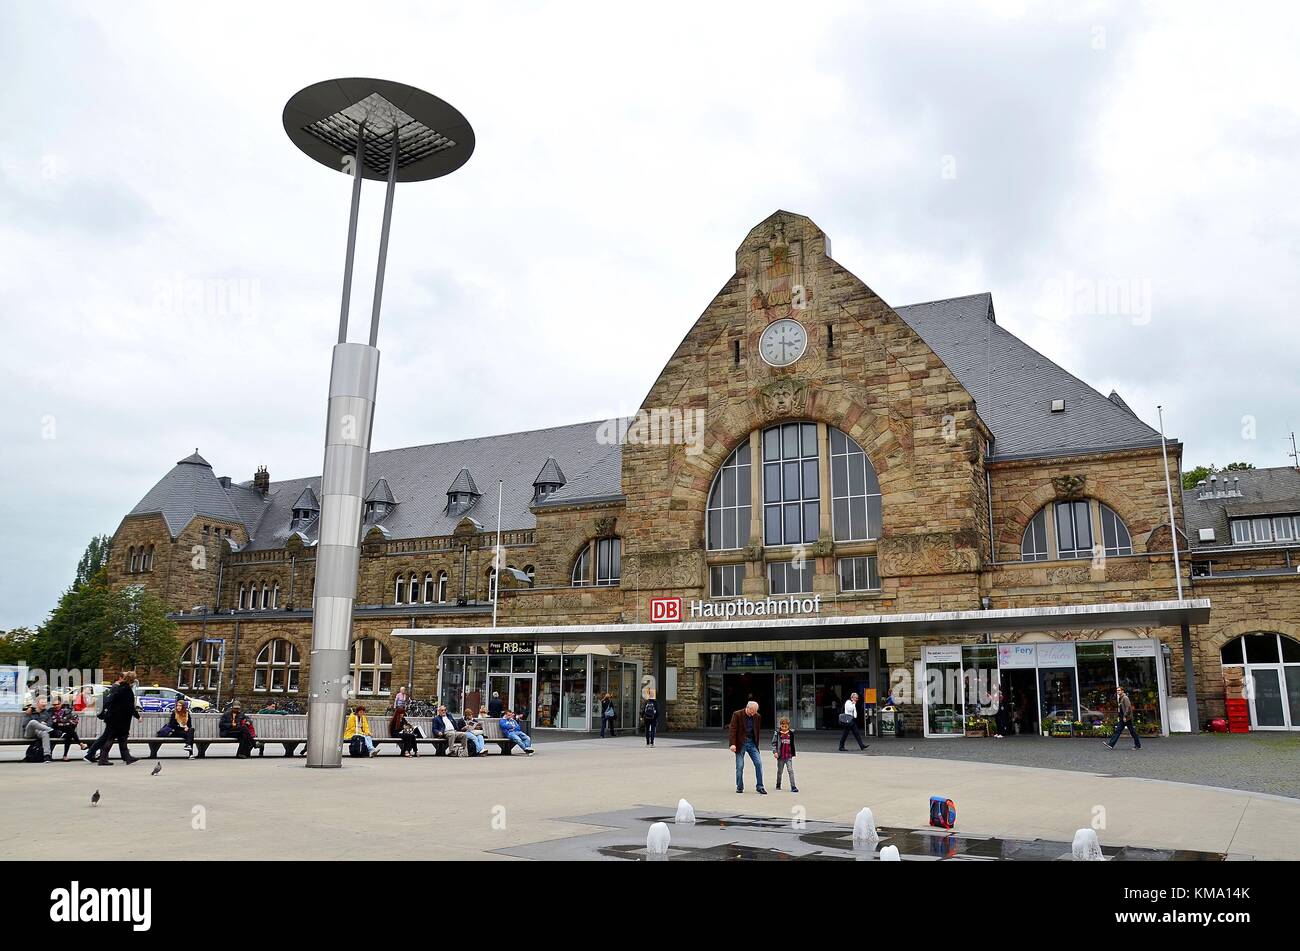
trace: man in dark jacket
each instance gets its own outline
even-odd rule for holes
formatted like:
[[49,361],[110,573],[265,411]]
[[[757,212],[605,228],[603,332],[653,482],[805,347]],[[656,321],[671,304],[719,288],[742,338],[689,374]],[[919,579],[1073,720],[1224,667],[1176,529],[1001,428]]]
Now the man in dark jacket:
[[1114,733],[1105,744],[1113,750],[1126,726],[1132,737],[1135,751],[1141,749],[1140,740],[1135,728],[1133,703],[1121,686],[1117,690],[1117,719]]
[[109,749],[114,741],[118,743],[120,756],[123,762],[128,764],[136,762],[137,758],[130,755],[127,740],[133,718],[139,718],[140,714],[135,702],[134,687],[137,678],[135,671],[123,671],[114,685],[103,696],[101,718],[105,724],[104,730],[86,754],[85,760],[102,766],[112,765],[108,758]]
[[504,706],[502,701],[498,692],[493,692],[489,701],[488,708],[489,717],[494,718],[500,718],[504,712]]
[[756,776],[756,789],[759,794],[766,795],[763,783],[761,759],[759,753],[759,746],[761,742],[761,726],[758,703],[751,700],[744,709],[735,711],[731,718],[729,726],[729,748],[735,756],[736,776],[736,793],[743,793],[744,758],[747,754],[753,762]]

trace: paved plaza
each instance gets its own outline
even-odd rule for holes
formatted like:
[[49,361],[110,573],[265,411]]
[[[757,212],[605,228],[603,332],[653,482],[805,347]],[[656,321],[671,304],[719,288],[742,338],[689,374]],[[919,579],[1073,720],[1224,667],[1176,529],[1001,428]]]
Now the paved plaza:
[[[860,808],[870,806],[879,825],[904,834],[927,827],[929,795],[941,794],[956,801],[961,835],[1023,843],[1068,843],[1078,828],[1100,823],[1099,841],[1110,850],[1178,850],[1228,858],[1300,859],[1300,800],[1248,790],[1147,779],[1116,773],[1178,756],[1194,769],[1219,738],[1187,738],[1197,749],[1176,750],[1177,739],[1151,742],[1143,754],[1096,749],[1111,770],[1053,768],[966,759],[992,743],[879,743],[888,753],[835,753],[832,738],[818,737],[803,745],[796,761],[800,794],[775,789],[770,756],[763,758],[769,796],[754,794],[751,773],[743,797],[733,792],[733,758],[717,739],[663,737],[652,750],[639,737],[543,739],[535,757],[490,755],[470,760],[441,757],[345,759],[342,770],[307,770],[301,760],[272,755],[241,762],[220,754],[198,762],[165,755],[158,776],[149,761],[105,769],[74,762],[39,765],[1,762],[0,857],[61,859],[410,858],[447,859],[616,858],[645,843],[645,816],[671,815],[679,799],[688,799],[701,817],[770,817],[785,823],[800,817],[827,837],[813,850],[832,851]],[[674,833],[675,844],[738,850],[771,848],[768,829],[733,822],[726,834],[704,822],[696,831]],[[1048,754],[1073,747],[1073,741],[1031,743]],[[1020,755],[1008,740],[999,755]],[[97,807],[89,802],[96,788],[102,795]]]

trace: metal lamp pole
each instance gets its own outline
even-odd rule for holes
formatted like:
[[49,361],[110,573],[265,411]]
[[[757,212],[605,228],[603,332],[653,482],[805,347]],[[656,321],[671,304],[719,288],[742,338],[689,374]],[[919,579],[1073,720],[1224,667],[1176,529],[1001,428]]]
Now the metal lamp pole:
[[[342,761],[341,737],[351,685],[350,651],[359,562],[363,504],[375,406],[379,360],[377,337],[396,182],[432,179],[458,169],[472,154],[475,139],[468,123],[457,110],[436,97],[405,84],[371,79],[338,79],[310,85],[291,98],[284,111],[283,124],[291,140],[315,160],[332,168],[344,167],[353,177],[338,340],[333,349],[328,399],[309,675],[307,767],[339,767]],[[347,342],[347,332],[362,177],[387,182],[368,344]]]

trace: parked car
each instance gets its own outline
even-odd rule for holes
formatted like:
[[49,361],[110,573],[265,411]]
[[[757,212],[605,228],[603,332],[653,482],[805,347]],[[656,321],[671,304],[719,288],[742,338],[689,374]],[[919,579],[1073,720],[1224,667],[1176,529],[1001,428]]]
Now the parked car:
[[170,713],[175,707],[178,700],[185,700],[193,712],[208,712],[212,706],[208,701],[190,697],[179,690],[154,685],[148,686],[136,685],[134,689],[137,704],[144,713],[155,712]]

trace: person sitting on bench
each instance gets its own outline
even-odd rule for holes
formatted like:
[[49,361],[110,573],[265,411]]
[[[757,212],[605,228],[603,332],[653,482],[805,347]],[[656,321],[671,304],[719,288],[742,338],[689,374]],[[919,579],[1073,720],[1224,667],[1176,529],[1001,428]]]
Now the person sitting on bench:
[[184,739],[188,758],[194,756],[194,725],[186,701],[178,699],[168,721],[159,731],[159,736],[179,737]]
[[51,746],[51,736],[53,732],[52,713],[46,706],[47,702],[44,694],[36,697],[35,701],[25,709],[22,724],[23,738],[34,740],[39,740],[42,750],[43,761],[48,762],[52,761]]
[[525,751],[526,755],[533,756],[532,739],[524,733],[512,710],[506,710],[499,724],[503,736],[509,739]]
[[464,711],[463,724],[463,729],[466,735],[466,745],[473,743],[477,754],[482,754],[485,747],[485,741],[481,726],[477,720],[474,711],[468,708]]
[[222,715],[219,725],[219,735],[224,738],[233,738],[239,740],[236,758],[249,758],[252,750],[256,744],[255,733],[250,720],[243,715],[241,703],[237,700],[228,712]]
[[369,757],[378,756],[378,750],[370,731],[365,707],[358,704],[353,713],[348,716],[344,731],[343,740],[351,746],[354,740],[359,739],[365,755]]
[[51,712],[51,723],[52,727],[51,738],[60,738],[64,739],[63,761],[67,760],[71,745],[76,742],[83,751],[87,748],[87,744],[80,740],[77,731],[80,719],[69,704],[65,704],[61,695],[56,694]]
[[464,721],[451,717],[445,705],[440,705],[437,710],[437,714],[433,719],[431,725],[432,736],[445,738],[447,742],[447,752],[456,755],[456,746],[463,753],[468,753],[466,727]]
[[420,729],[409,721],[403,707],[396,710],[390,721],[389,730],[389,735],[399,741],[399,752],[404,757],[418,757],[417,740],[423,736]]

